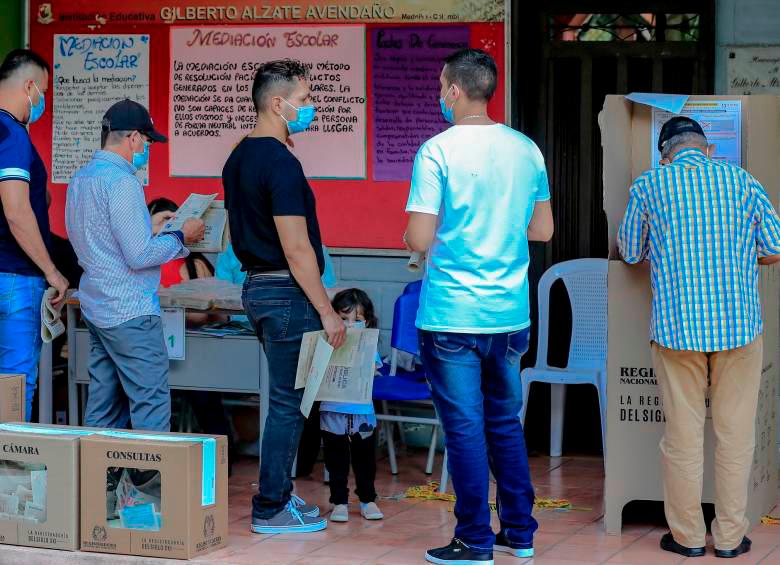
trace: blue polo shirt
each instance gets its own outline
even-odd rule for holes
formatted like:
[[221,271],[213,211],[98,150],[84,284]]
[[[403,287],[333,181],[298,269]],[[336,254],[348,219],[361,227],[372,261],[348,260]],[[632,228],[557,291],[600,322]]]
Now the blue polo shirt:
[[[7,111],[0,109],[0,182],[11,180],[19,180],[28,183],[30,203],[46,247],[50,248],[50,229],[46,198],[47,186],[47,172],[44,164],[32,143],[25,126]],[[42,276],[41,272],[16,242],[4,212],[0,216],[0,272],[11,273],[29,276]]]

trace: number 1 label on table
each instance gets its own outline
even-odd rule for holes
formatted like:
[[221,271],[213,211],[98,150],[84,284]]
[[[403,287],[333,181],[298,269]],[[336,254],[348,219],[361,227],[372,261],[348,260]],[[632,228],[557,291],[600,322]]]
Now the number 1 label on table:
[[161,318],[163,327],[164,337],[170,360],[185,360],[186,355],[185,324],[185,308],[163,308],[161,311]]

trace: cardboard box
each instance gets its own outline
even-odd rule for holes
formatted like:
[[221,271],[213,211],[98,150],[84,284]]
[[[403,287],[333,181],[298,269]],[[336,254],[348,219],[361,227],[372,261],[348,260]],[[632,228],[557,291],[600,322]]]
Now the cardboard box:
[[[151,432],[143,433],[106,431],[83,439],[81,444],[82,518],[81,550],[86,551],[156,557],[187,559],[224,547],[228,540],[227,442],[225,436],[213,436]],[[112,495],[108,484],[117,480],[118,475],[120,484]],[[134,482],[140,476],[150,488]],[[149,509],[144,518],[139,511]]]
[[[81,437],[87,430],[62,426],[20,423],[0,425],[0,496],[4,512],[0,518],[0,543],[73,551],[79,549],[79,446]],[[19,514],[12,517],[7,512],[15,504]],[[14,487],[15,493],[10,495],[9,486]]]
[[[627,205],[630,186],[634,179],[651,167],[651,107],[632,103],[621,96],[607,96],[600,118],[604,160],[604,207],[608,220],[610,255],[608,286],[609,311],[607,443],[605,494],[605,520],[607,533],[620,534],[623,506],[633,500],[663,501],[661,464],[659,444],[664,428],[663,409],[651,362],[649,331],[651,295],[648,265],[629,266],[620,261],[616,247],[617,231]],[[749,488],[748,518],[753,526],[774,507],[777,499],[778,469],[775,442],[777,412],[775,404],[780,376],[780,272],[777,267],[760,267],[760,288],[764,319],[764,363],[762,389],[757,415],[756,450]],[[690,100],[742,100],[742,166],[759,180],[777,206],[780,189],[780,97],[772,96],[692,96]],[[713,468],[714,436],[710,420],[706,425],[703,503],[714,501]]]
[[0,374],[0,422],[16,422],[25,420],[26,404],[26,382],[25,375],[17,374]]

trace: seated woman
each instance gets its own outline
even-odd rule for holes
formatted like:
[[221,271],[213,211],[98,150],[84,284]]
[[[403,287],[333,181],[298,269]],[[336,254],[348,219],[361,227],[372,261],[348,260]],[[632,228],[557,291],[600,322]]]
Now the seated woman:
[[[227,436],[229,452],[229,474],[232,474],[232,465],[234,458],[233,438],[229,421],[222,405],[222,394],[216,392],[171,390],[172,398],[183,398],[191,407],[203,433]],[[213,277],[215,272],[213,266],[203,254],[193,251],[188,257],[171,261],[161,266],[161,287],[166,288],[190,280],[201,278]],[[148,204],[149,213],[153,216],[161,212],[176,212],[178,208],[174,201],[164,198],[158,198]],[[188,312],[186,316],[187,325],[202,325],[222,317],[206,313]]]

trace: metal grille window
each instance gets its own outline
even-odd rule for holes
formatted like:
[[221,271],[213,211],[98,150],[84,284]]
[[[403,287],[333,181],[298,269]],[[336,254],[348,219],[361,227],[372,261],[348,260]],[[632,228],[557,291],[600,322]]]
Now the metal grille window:
[[579,14],[551,15],[548,22],[549,38],[554,41],[587,42],[694,42],[699,40],[699,31],[700,15],[695,13],[679,14],[655,13],[625,14],[612,14],[578,13]]

